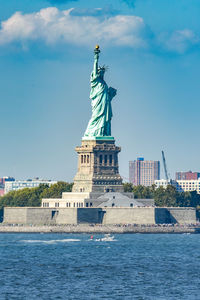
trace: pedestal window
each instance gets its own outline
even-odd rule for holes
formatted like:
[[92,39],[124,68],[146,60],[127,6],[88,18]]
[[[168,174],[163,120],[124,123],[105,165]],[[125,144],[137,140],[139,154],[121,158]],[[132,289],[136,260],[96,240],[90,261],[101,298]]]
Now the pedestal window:
[[102,155],[100,155],[99,158],[99,163],[102,164]]
[[105,155],[104,158],[104,163],[107,164],[107,155]]

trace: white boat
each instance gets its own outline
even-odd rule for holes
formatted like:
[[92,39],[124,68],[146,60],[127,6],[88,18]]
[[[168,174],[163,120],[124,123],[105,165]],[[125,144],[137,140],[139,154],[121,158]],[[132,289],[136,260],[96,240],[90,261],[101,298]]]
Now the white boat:
[[114,236],[112,236],[109,234],[105,234],[103,238],[97,239],[95,240],[98,241],[107,241],[105,242],[110,241],[114,241]]

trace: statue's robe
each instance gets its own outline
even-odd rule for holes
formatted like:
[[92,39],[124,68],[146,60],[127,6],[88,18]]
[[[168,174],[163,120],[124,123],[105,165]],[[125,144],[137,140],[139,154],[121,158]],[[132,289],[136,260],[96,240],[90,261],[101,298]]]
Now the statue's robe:
[[112,112],[111,101],[114,95],[113,93],[114,89],[110,87],[109,89],[105,81],[101,78],[100,78],[99,74],[95,75],[92,71],[90,83],[91,81],[91,89],[90,96],[92,107],[92,116],[89,122],[84,136],[86,137],[109,136],[111,136],[111,124]]

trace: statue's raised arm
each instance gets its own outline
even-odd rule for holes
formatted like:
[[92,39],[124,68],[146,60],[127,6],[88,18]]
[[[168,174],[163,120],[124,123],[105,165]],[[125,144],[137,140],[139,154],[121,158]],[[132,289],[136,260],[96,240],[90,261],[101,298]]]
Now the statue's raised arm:
[[89,122],[86,130],[84,136],[86,138],[92,137],[93,138],[111,136],[111,125],[112,111],[111,102],[113,98],[116,94],[116,89],[111,87],[109,88],[104,79],[104,75],[106,70],[105,66],[100,67],[98,64],[99,58],[99,54],[100,52],[98,44],[94,50],[94,65],[90,80],[91,88],[90,96],[92,108],[92,116]]
[[100,50],[99,49],[99,45],[96,45],[94,52],[94,65],[93,72],[96,77],[98,73],[98,63]]

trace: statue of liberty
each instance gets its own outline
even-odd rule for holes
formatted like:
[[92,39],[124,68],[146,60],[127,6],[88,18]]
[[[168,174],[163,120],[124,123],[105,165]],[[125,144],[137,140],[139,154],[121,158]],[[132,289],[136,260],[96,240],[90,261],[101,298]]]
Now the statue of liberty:
[[109,87],[104,80],[104,76],[106,69],[105,65],[102,67],[98,66],[99,54],[100,52],[98,44],[94,51],[94,67],[92,72],[90,81],[91,85],[91,89],[90,96],[92,108],[92,116],[88,124],[87,128],[85,132],[84,137],[102,137],[111,136],[111,126],[112,110],[111,103],[112,99],[116,94],[116,89]]

